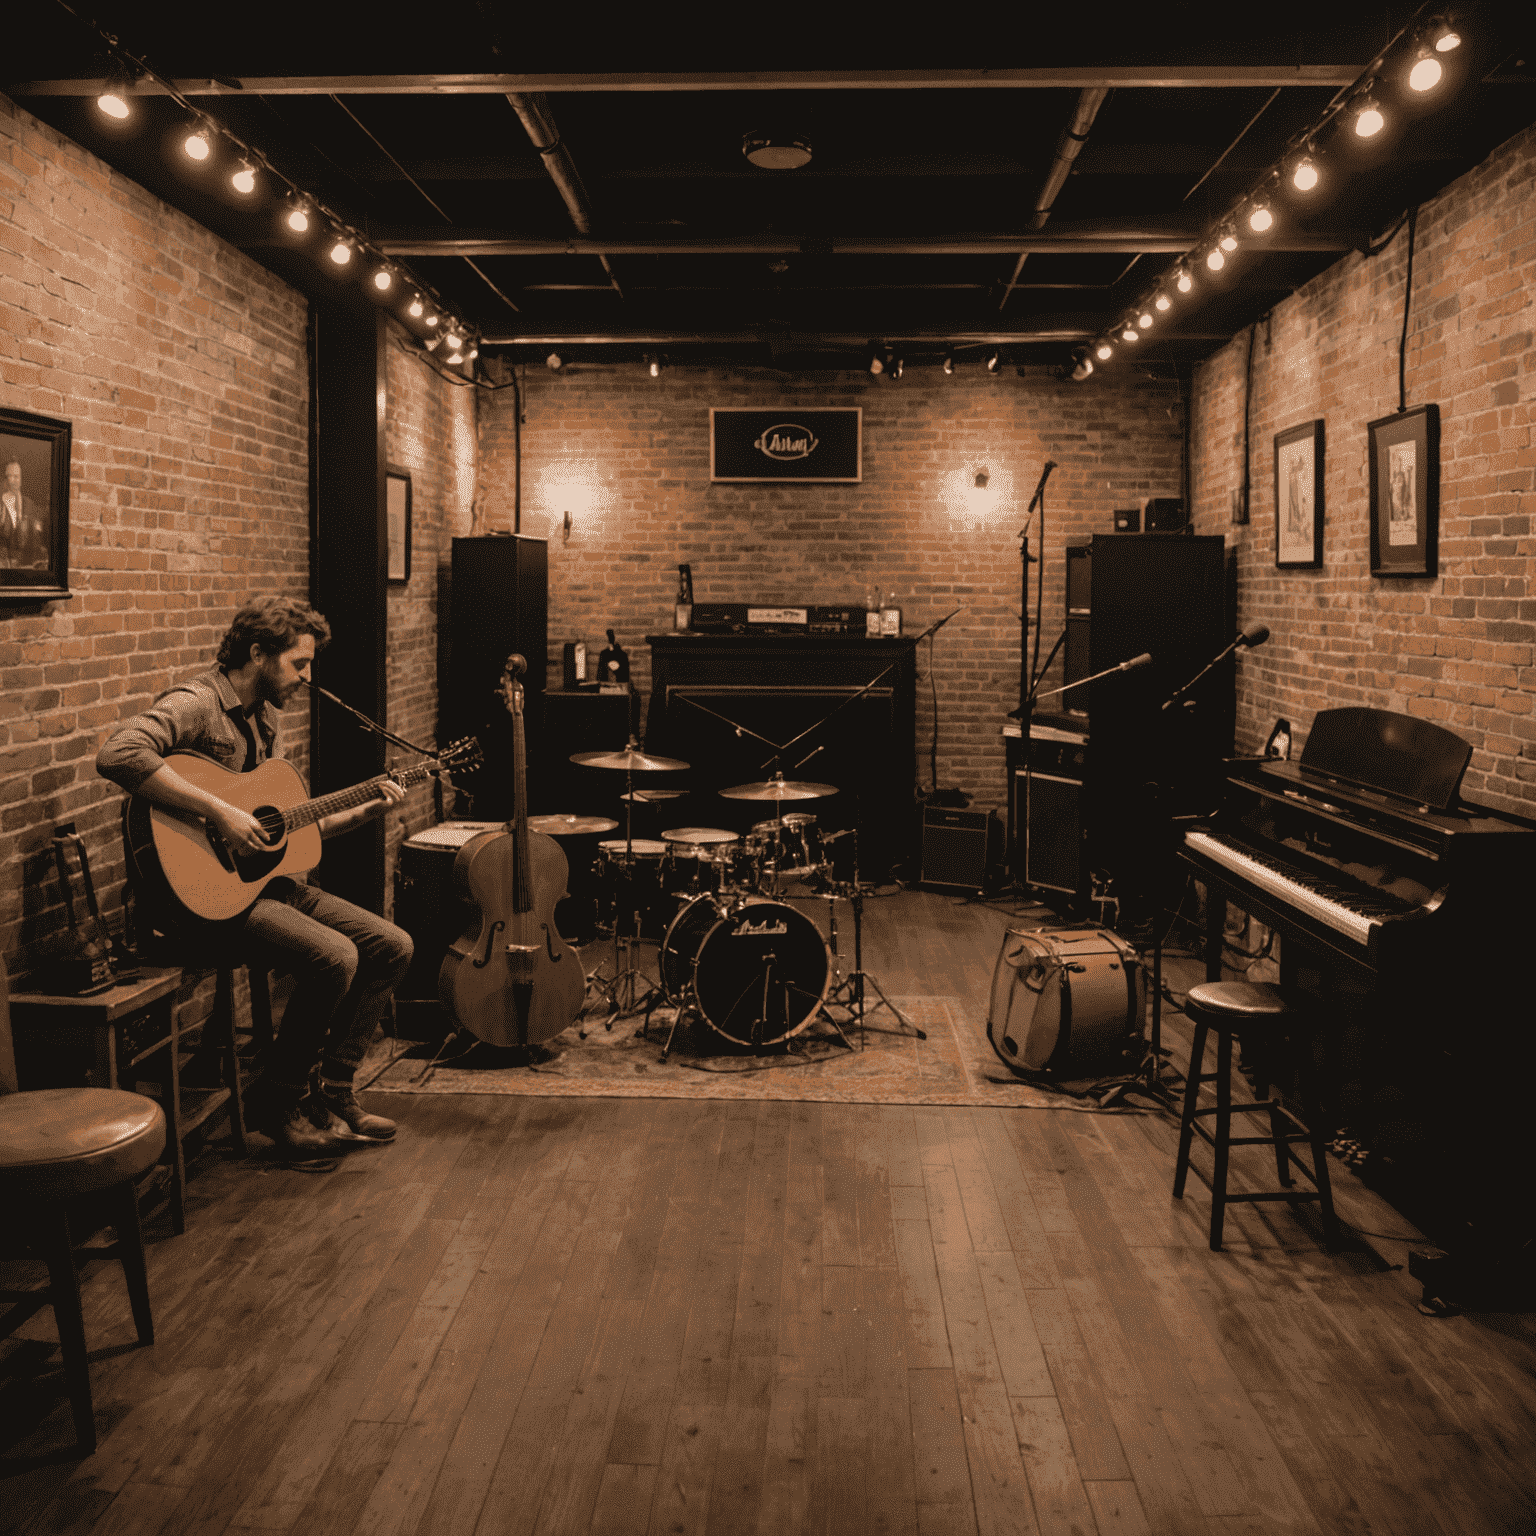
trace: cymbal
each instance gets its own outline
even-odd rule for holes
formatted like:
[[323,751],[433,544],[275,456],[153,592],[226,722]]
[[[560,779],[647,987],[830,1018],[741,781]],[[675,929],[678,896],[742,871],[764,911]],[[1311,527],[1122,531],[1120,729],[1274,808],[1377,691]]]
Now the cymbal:
[[664,790],[645,790],[631,791],[619,797],[621,801],[637,804],[644,804],[665,801],[684,797],[688,791],[666,789]]
[[673,771],[686,769],[691,765],[685,761],[646,754],[635,747],[627,747],[619,751],[613,752],[579,753],[571,756],[570,761],[579,765],[605,769],[632,771]]
[[528,818],[529,829],[553,836],[591,834],[614,830],[618,825],[616,820],[604,817],[569,814],[547,814]]
[[787,781],[777,777],[773,780],[744,784],[720,790],[721,797],[744,800],[777,801],[802,800],[832,796],[839,792],[837,787],[829,784],[797,781]]

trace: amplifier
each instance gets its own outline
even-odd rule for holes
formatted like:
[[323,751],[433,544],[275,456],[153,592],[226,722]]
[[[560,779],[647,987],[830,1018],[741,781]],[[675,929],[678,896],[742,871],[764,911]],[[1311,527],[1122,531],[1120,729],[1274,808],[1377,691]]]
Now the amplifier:
[[986,813],[925,805],[922,813],[920,879],[921,885],[977,891],[982,889],[987,866],[990,819]]

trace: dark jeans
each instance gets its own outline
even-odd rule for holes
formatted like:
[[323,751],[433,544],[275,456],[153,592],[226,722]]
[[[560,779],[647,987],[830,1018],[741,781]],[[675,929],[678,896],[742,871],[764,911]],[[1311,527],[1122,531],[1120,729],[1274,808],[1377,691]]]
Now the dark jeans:
[[317,1062],[327,1080],[350,1083],[369,1046],[384,1007],[409,967],[413,951],[412,937],[387,920],[316,887],[283,881],[258,900],[239,925],[240,944],[253,960],[296,979],[265,1074],[267,1082],[291,1088],[304,1086]]

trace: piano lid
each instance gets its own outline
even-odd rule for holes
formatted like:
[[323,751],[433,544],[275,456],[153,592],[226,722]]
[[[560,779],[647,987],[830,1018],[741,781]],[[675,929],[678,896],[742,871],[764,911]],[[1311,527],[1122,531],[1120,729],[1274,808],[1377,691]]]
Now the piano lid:
[[1429,721],[1394,712],[1361,707],[1346,707],[1317,712],[1300,759],[1302,773],[1321,775],[1367,789],[1378,790],[1440,811],[1452,806],[1473,748],[1456,734]]

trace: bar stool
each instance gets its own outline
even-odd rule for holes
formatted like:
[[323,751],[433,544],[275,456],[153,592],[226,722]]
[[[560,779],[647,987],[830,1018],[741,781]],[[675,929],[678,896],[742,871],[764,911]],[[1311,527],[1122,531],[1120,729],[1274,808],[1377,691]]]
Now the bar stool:
[[[1189,991],[1185,1012],[1195,1026],[1182,1119],[1173,1194],[1182,1199],[1195,1132],[1214,1148],[1210,1249],[1220,1251],[1226,1204],[1239,1201],[1319,1201],[1326,1243],[1330,1250],[1339,1245],[1311,1047],[1311,1026],[1305,1013],[1291,1007],[1277,985],[1242,982],[1213,982],[1196,986]],[[1273,1145],[1280,1191],[1229,1195],[1227,1187],[1230,1147],[1244,1145]],[[1242,1038],[1255,1070],[1256,1102],[1233,1104],[1231,1096],[1232,1040]],[[1297,1076],[1305,1124],[1268,1092],[1274,1068],[1285,1066],[1287,1047]],[[1233,1113],[1268,1113],[1269,1136],[1233,1136],[1230,1129]],[[1213,1031],[1217,1037],[1216,1072],[1202,1073],[1206,1040]],[[1216,1105],[1197,1108],[1200,1083],[1215,1080]],[[1310,1169],[1291,1148],[1296,1141],[1310,1142],[1314,1162]],[[1312,1189],[1293,1189],[1292,1164],[1312,1183]],[[1213,1136],[1199,1120],[1214,1114],[1217,1128]]]

